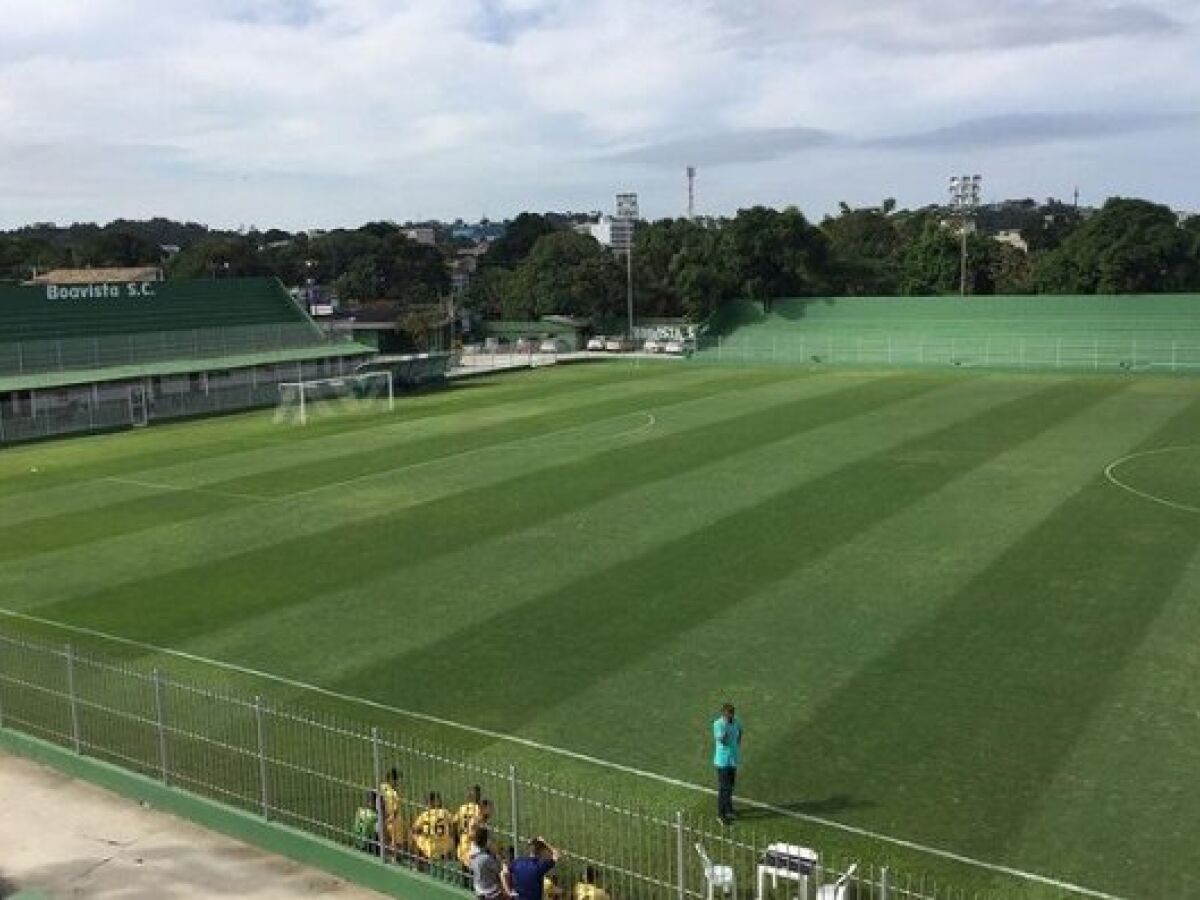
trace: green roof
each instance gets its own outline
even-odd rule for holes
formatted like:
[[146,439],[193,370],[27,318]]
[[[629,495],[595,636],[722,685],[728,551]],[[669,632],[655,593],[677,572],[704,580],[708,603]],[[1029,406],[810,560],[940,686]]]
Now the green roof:
[[194,372],[231,369],[334,357],[375,355],[378,351],[362,344],[350,343],[337,343],[307,347],[265,351],[191,359],[175,359],[157,362],[0,377],[0,393],[18,390],[49,389],[103,382],[147,377],[181,375]]

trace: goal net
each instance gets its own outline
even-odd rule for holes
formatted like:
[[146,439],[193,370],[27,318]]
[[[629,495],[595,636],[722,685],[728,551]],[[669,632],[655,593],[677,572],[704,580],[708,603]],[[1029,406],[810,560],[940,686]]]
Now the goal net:
[[386,371],[378,371],[327,378],[279,383],[279,402],[275,416],[275,422],[305,425],[317,418],[338,415],[390,411],[394,410],[394,396],[392,374]]

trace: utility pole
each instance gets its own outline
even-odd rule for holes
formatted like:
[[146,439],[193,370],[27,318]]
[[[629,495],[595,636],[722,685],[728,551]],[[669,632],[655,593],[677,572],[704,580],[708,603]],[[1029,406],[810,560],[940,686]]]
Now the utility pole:
[[694,188],[696,173],[696,167],[689,165],[686,169],[688,187],[687,202],[687,219],[692,222],[695,216],[694,201]]

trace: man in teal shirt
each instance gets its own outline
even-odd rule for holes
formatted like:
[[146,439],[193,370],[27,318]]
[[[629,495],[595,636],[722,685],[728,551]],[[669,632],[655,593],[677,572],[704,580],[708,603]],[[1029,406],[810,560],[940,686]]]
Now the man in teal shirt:
[[720,715],[714,720],[712,728],[715,747],[714,752],[714,765],[717,771],[718,785],[718,817],[724,825],[732,824],[734,818],[733,795],[738,765],[740,761],[740,749],[743,733],[741,722],[736,718],[734,706],[730,703],[724,703]]

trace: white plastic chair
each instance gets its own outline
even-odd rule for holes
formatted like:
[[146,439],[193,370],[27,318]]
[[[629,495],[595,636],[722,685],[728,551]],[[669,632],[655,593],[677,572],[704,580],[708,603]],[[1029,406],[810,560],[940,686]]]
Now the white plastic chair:
[[856,872],[858,863],[854,863],[843,873],[835,883],[822,886],[817,890],[816,900],[848,900],[851,882]]
[[701,842],[695,842],[695,849],[702,863],[706,885],[706,894],[707,900],[714,900],[715,895],[734,895],[736,891],[736,883],[733,867],[725,865],[713,865]]

